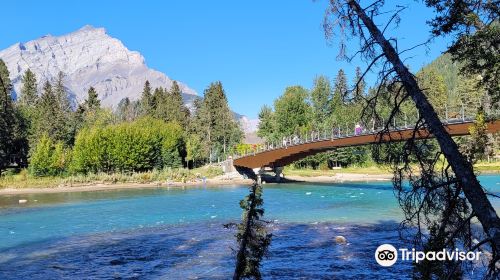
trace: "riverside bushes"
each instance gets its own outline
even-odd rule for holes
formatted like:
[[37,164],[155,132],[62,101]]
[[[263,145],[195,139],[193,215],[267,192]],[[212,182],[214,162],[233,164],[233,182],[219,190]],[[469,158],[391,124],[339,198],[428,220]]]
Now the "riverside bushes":
[[169,123],[156,119],[147,117],[130,123],[124,123],[100,127],[82,128],[76,137],[73,152],[73,158],[70,169],[72,173],[127,172],[143,171],[168,167],[181,167],[185,156],[185,148],[182,129],[179,124],[173,122]]
[[63,143],[59,141],[54,143],[47,134],[43,134],[39,140],[36,146],[33,150],[29,167],[30,173],[36,176],[56,176],[61,175],[65,172],[68,165],[71,159],[71,151],[64,147]]
[[152,89],[149,81],[145,81],[144,89],[139,100],[131,100],[127,97],[120,101],[115,111],[102,107],[98,93],[92,86],[87,89],[87,98],[76,105],[64,82],[66,75],[60,71],[54,84],[44,78],[43,91],[39,91],[39,85],[35,74],[29,69],[24,73],[19,98],[14,97],[8,69],[0,58],[0,81],[3,86],[0,91],[0,175],[8,168],[18,171],[26,167],[30,174],[37,177],[79,175],[93,173],[112,173],[117,172],[125,174],[180,167],[195,168],[216,160],[227,158],[235,145],[241,142],[243,133],[230,108],[221,82],[214,82],[205,90],[203,99],[196,98],[191,108],[185,107],[181,88],[174,80],[170,89],[160,87]]

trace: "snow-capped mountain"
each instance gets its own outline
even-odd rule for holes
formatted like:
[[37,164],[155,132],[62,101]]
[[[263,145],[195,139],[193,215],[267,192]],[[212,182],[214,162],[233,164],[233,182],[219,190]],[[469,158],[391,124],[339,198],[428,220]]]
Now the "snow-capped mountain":
[[[54,81],[61,70],[65,75],[65,85],[76,103],[83,101],[86,97],[88,88],[93,86],[97,91],[104,106],[115,107],[122,98],[128,97],[132,100],[138,99],[141,94],[145,81],[149,80],[153,88],[158,87],[170,88],[173,80],[161,72],[148,68],[142,55],[135,51],[128,50],[121,41],[108,35],[104,28],[95,28],[91,26],[86,26],[74,32],[60,36],[47,35],[25,43],[18,43],[0,52],[0,59],[4,60],[9,70],[16,96],[20,93],[22,75],[29,67],[36,75],[40,89],[47,80]],[[196,92],[184,84],[179,82],[180,87],[188,104],[197,96]]]

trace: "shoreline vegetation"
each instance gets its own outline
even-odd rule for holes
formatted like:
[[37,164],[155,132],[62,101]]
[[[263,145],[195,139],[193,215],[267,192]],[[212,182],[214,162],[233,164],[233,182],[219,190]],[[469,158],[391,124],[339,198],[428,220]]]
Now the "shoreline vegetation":
[[[30,175],[25,171],[13,174],[6,174],[0,178],[0,195],[12,195],[19,194],[94,191],[126,189],[160,188],[177,187],[206,187],[236,185],[250,185],[252,181],[234,173],[224,174],[218,166],[205,166],[194,169],[172,169],[156,170],[145,172],[121,173],[102,173],[61,177],[35,177]],[[288,180],[305,182],[328,183],[370,181],[389,181],[393,178],[389,166],[375,165],[362,167],[351,167],[339,169],[331,169],[325,170],[304,168],[300,169],[289,167],[285,168],[283,173]],[[500,174],[500,162],[494,163],[479,163],[475,165],[475,170],[482,174]]]

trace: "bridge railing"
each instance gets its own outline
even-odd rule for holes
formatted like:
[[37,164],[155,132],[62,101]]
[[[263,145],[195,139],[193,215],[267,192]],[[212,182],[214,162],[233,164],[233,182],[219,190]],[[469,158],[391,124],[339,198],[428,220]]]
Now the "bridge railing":
[[[241,154],[233,154],[232,159],[235,159],[269,151],[281,149],[309,143],[313,143],[328,140],[333,140],[357,136],[370,135],[374,135],[383,131],[384,127],[380,127],[369,129],[360,126],[358,129],[355,125],[352,129],[342,128],[341,127],[333,128],[329,130],[319,131],[311,131],[302,135],[296,135],[284,137],[282,141],[265,142],[265,143],[248,152]],[[443,124],[448,124],[472,122],[473,118],[451,118],[451,119],[444,121]],[[406,125],[394,126],[389,126],[389,132],[393,132],[407,130],[414,127]]]
[[[378,134],[386,128],[384,126],[376,127],[373,121],[372,127],[368,128],[357,123],[352,123],[351,126],[347,125],[334,127],[328,130],[320,131],[310,131],[301,135],[292,135],[287,137],[283,137],[282,141],[278,141],[266,142],[252,151],[241,154],[234,154],[231,159],[235,159],[269,151],[286,148],[309,143],[346,138],[355,136],[372,135]],[[468,111],[462,106],[459,113],[452,110],[445,109],[444,115],[441,122],[445,125],[448,124],[469,123],[474,121],[476,117],[467,116]],[[413,119],[409,121],[405,115],[403,119],[397,120],[394,117],[392,122],[388,127],[388,132],[395,132],[404,130],[413,129],[415,125],[408,125],[408,123],[416,123]],[[500,110],[490,112],[490,118],[497,119],[500,114]],[[384,125],[386,124],[383,119],[380,123]]]

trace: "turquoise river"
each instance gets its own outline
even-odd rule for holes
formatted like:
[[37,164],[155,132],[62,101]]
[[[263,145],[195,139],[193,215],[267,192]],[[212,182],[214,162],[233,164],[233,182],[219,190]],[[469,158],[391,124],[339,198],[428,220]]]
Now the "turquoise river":
[[[248,186],[225,186],[221,187],[203,187],[111,190],[103,191],[0,196],[0,279],[230,279],[234,268],[235,230],[222,225],[232,222],[239,222],[242,213],[238,203],[248,192]],[[388,243],[398,246],[410,246],[399,238],[398,228],[401,214],[390,182],[363,182],[355,183],[317,184],[310,183],[268,184],[264,186],[265,219],[270,221],[269,229],[273,234],[272,245],[261,269],[264,279],[403,279],[411,274],[411,264],[400,262],[389,268],[380,267],[374,260],[374,252],[378,245]],[[481,184],[492,193],[500,194],[500,175],[485,175],[480,177]],[[347,245],[335,244],[335,238],[338,234],[348,239]],[[500,210],[500,199],[492,199],[495,208]],[[27,203],[19,205],[19,199],[26,199]],[[472,270],[468,278],[475,278]]]

